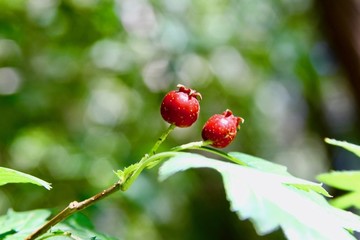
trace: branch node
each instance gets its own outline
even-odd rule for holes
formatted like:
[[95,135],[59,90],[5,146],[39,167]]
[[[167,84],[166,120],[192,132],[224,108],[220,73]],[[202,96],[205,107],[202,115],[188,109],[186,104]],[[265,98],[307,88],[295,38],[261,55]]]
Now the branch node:
[[74,201],[70,203],[69,206],[70,209],[77,209],[79,205],[79,202],[75,201]]

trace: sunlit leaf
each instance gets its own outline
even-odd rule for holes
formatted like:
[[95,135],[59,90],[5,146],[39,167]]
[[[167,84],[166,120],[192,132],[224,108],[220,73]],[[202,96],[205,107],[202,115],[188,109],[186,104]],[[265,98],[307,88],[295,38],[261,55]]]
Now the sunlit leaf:
[[3,185],[10,183],[31,183],[37,185],[42,186],[49,190],[50,189],[51,189],[50,183],[47,182],[31,175],[17,171],[12,169],[1,167],[0,168],[0,186]]
[[349,143],[345,141],[340,141],[333,139],[325,138],[325,142],[329,144],[341,147],[355,154],[360,157],[360,146],[350,143]]
[[261,158],[246,154],[238,152],[230,152],[229,155],[234,157],[240,160],[245,163],[249,166],[256,169],[270,173],[273,173],[281,175],[285,175],[289,176],[290,175],[287,171],[287,167],[282,165],[277,164],[269,161],[267,161]]
[[360,209],[360,192],[351,192],[331,200],[330,199],[330,203],[334,206],[338,208],[345,209],[349,209],[347,208],[354,207]]
[[[277,164],[263,159],[246,154],[237,152],[232,152],[228,154],[240,160],[245,163],[249,166],[258,170],[270,173],[287,176],[291,176],[291,174],[287,171],[287,167],[282,165]],[[305,191],[309,191],[311,190],[321,194],[327,197],[331,197],[331,196],[322,186],[322,184],[316,184],[312,182],[306,181],[299,179],[297,179],[298,183],[288,183],[286,184],[291,185],[297,188]]]
[[[334,206],[344,209],[351,207],[355,207],[360,209],[360,171],[335,171],[328,173],[324,173],[317,176],[318,180],[328,185],[339,189],[346,190],[350,191],[350,192],[341,196],[331,200],[330,203]],[[340,141],[333,139],[326,138],[325,141],[330,144],[341,147],[355,154],[360,157],[360,146],[344,141]]]
[[176,173],[191,168],[211,168],[217,171],[222,175],[227,198],[230,202],[231,210],[237,213],[240,219],[250,219],[259,235],[267,234],[281,227],[285,234],[290,239],[300,240],[337,239],[355,239],[346,229],[360,231],[360,217],[348,212],[333,207],[328,204],[324,197],[310,189],[304,191],[293,186],[289,186],[289,184],[314,185],[318,184],[287,175],[280,171],[280,173],[274,173],[274,169],[270,167],[269,173],[264,169],[260,170],[256,168],[246,167],[231,163],[223,162],[205,157],[200,155],[188,153],[174,157],[164,163],[160,169],[160,179],[163,180]]
[[330,186],[332,186],[343,190],[347,190],[360,191],[360,171],[335,171],[328,173],[324,173],[317,176],[317,179],[322,182]]
[[331,200],[331,204],[335,206],[343,209],[348,208],[352,206],[360,208],[360,171],[334,171],[329,173],[324,173],[317,176],[317,179],[328,185],[339,189],[351,191],[351,192],[344,195]]

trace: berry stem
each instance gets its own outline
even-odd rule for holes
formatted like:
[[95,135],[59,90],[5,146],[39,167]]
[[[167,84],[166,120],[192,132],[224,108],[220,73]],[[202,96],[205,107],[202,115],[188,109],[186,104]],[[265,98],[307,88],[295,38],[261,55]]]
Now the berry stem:
[[[171,149],[171,152],[177,152],[189,149],[198,149],[203,146],[205,146],[211,144],[211,141],[198,141],[196,142],[192,142],[185,144],[177,146]],[[153,161],[146,165],[147,168],[152,168],[161,162],[164,159],[158,159],[160,160]]]
[[240,165],[247,166],[247,164],[236,158],[235,158],[227,153],[222,151],[208,146],[209,145],[213,142],[210,141],[200,141],[196,142],[193,142],[175,147],[170,150],[175,151],[180,151],[192,149],[196,150],[200,150],[212,153],[216,155],[220,156],[233,162]]
[[151,156],[147,155],[148,156],[147,158],[143,158],[139,163],[140,163],[136,170],[132,172],[131,176],[130,176],[124,180],[123,184],[121,185],[121,189],[122,191],[126,191],[132,184],[137,178],[142,171],[147,167],[152,166],[154,166],[159,163],[163,160],[177,155],[179,153],[172,151],[168,151],[170,152],[162,152]]
[[240,160],[232,156],[227,153],[217,149],[206,146],[203,146],[197,149],[201,150],[215,154],[225,158],[235,163],[243,166],[247,166],[247,164]]
[[192,142],[185,144],[177,146],[171,149],[173,151],[181,151],[189,149],[199,149],[204,146],[210,145],[213,142],[209,141],[195,141],[197,142]]
[[[165,152],[157,154],[156,153],[156,152],[159,147],[164,141],[170,133],[172,131],[175,129],[176,125],[172,124],[170,124],[166,131],[162,134],[147,155],[146,153],[139,162],[131,166],[131,168],[128,168],[121,173],[121,178],[124,182],[121,189],[122,191],[126,191],[131,185],[142,171],[147,167],[151,167],[156,165],[158,163],[164,158],[166,158],[172,156],[169,152]],[[167,153],[168,155],[164,155],[164,153]],[[119,173],[118,171],[118,176],[120,176]]]
[[148,155],[149,157],[155,154],[160,145],[162,144],[172,130],[174,130],[176,126],[174,124],[170,124],[166,131],[162,134],[154,145],[153,147],[150,151]]

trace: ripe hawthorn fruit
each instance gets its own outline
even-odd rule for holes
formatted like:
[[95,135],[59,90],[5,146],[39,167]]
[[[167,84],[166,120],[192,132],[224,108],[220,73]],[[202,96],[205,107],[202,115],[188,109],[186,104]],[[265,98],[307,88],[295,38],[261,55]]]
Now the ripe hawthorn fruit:
[[202,137],[204,141],[212,141],[211,146],[218,148],[223,148],[229,145],[233,141],[236,136],[237,132],[240,128],[240,123],[244,122],[244,118],[234,116],[232,112],[228,109],[221,114],[216,114],[209,118],[203,127],[202,132]]
[[188,88],[180,84],[177,85],[178,90],[174,90],[167,93],[163,99],[160,110],[162,116],[164,120],[171,124],[173,124],[178,127],[183,128],[191,126],[198,118],[200,110],[199,100],[201,100],[201,94],[190,88]]

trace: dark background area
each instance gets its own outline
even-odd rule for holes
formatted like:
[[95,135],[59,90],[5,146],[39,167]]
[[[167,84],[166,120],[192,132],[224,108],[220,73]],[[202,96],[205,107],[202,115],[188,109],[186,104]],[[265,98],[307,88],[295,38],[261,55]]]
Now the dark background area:
[[[0,213],[4,214],[9,207],[19,211],[41,208],[61,209],[71,201],[84,199],[100,191],[117,180],[113,172],[139,160],[151,147],[167,125],[161,118],[159,111],[161,101],[165,93],[181,83],[202,93],[200,118],[191,128],[176,129],[161,149],[201,139],[201,128],[207,118],[228,108],[246,120],[235,141],[225,151],[240,151],[258,156],[287,166],[290,172],[296,176],[313,180],[317,174],[333,169],[359,169],[359,161],[349,153],[324,144],[324,136],[359,144],[360,63],[359,1],[295,0],[269,1],[251,0],[116,0],[43,0],[39,1],[1,0],[0,5],[0,165],[35,175],[52,183],[53,188],[50,192],[32,185],[7,185],[0,189]],[[83,212],[92,219],[98,230],[123,239],[282,239],[281,231],[262,237],[257,236],[248,220],[240,222],[235,214],[230,212],[219,174],[210,170],[189,171],[179,174],[164,182],[158,183],[156,170],[145,171],[128,192],[118,193]]]

